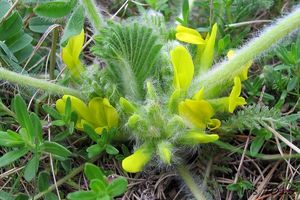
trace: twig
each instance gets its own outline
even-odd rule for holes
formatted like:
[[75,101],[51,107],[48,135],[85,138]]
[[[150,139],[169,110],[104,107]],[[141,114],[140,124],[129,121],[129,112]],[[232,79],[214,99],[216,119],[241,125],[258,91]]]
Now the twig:
[[127,5],[129,0],[126,0],[124,4],[119,8],[113,16],[112,15],[110,19],[114,19],[116,16],[123,8],[124,7]]
[[[250,139],[250,134],[247,138],[245,146],[243,152],[238,168],[235,176],[234,182],[233,182],[234,184],[237,183],[240,172],[243,165],[243,163],[245,156],[248,146]],[[228,199],[230,200],[232,199],[233,191],[230,191]]]
[[265,123],[263,121],[261,124],[267,129],[271,132],[283,142],[288,146],[298,153],[299,155],[300,153],[300,149],[291,142],[284,137],[271,127]]
[[230,28],[243,26],[246,25],[260,23],[268,23],[273,21],[271,20],[252,20],[254,21],[249,21],[236,23],[225,25],[225,26]]
[[270,180],[281,161],[277,161],[275,165],[272,168],[268,174],[258,187],[254,193],[250,196],[251,197],[247,199],[251,200],[255,200],[263,190],[267,184]]
[[[60,200],[61,200],[60,194],[59,191],[57,184],[56,177],[55,175],[53,161],[52,155],[51,153],[49,154],[50,162],[51,170],[54,184],[58,198]],[[50,143],[51,139],[51,130],[49,126],[48,128],[48,140]],[[52,123],[51,122],[50,116],[48,113],[47,118],[48,124]],[[50,95],[48,99],[48,104],[50,104]]]

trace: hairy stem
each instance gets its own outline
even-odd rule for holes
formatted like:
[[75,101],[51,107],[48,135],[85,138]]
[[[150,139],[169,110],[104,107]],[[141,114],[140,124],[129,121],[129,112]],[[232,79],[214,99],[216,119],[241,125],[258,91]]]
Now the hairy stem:
[[56,53],[58,36],[59,36],[58,28],[54,28],[52,38],[52,43],[50,57],[50,58],[49,75],[51,80],[54,80],[55,78],[55,74],[54,74],[56,62]]
[[29,86],[46,91],[50,93],[57,94],[67,94],[75,96],[81,98],[83,98],[80,92],[80,91],[70,88],[58,85],[44,80],[33,78],[29,76],[20,74],[7,70],[3,68],[0,68],[0,80],[4,80],[24,86]]
[[239,50],[236,53],[232,59],[217,64],[215,68],[196,79],[190,89],[191,95],[197,92],[201,86],[204,86],[207,97],[211,97],[213,92],[218,88],[222,88],[225,83],[232,82],[233,78],[242,72],[245,67],[244,65],[256,57],[275,43],[293,31],[295,31],[300,25],[300,8],[298,8],[290,14],[279,20],[274,24],[264,30],[258,37],[254,38],[247,44]]
[[97,8],[95,2],[94,4],[93,0],[81,0],[82,3],[86,10],[86,13],[96,32],[100,32],[99,31],[102,27],[103,23],[101,14],[95,9]]
[[179,165],[178,167],[177,165],[177,170],[180,176],[181,176],[185,183],[188,187],[194,196],[197,200],[206,200],[206,198],[201,190],[198,185],[194,182],[193,178],[190,173],[187,169],[186,166]]

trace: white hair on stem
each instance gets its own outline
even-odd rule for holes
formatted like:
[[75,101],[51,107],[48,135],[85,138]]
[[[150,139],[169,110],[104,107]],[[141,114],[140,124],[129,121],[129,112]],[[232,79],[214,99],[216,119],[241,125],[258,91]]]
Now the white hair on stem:
[[207,94],[208,94],[215,89],[213,88],[219,87],[233,80],[234,77],[241,73],[245,64],[250,61],[254,59],[266,50],[270,48],[274,44],[275,44],[287,35],[291,33],[297,29],[300,25],[300,7],[298,6],[294,11],[289,14],[278,20],[273,24],[265,28],[259,35],[259,36],[252,39],[245,45],[237,51],[233,58],[216,64],[212,69],[195,80],[192,85],[189,92],[192,94],[196,93],[203,85]]

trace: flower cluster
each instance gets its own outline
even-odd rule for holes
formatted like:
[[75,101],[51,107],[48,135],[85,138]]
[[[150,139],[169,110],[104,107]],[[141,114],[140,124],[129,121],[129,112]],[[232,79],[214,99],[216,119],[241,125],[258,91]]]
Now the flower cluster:
[[113,127],[118,127],[119,116],[115,108],[112,106],[107,98],[103,98],[97,97],[91,99],[87,105],[81,100],[73,96],[65,95],[61,99],[56,100],[56,108],[59,112],[63,114],[65,112],[66,102],[69,97],[71,104],[71,110],[75,112],[77,115],[76,129],[83,130],[84,124],[87,124],[94,128],[96,133],[101,134],[104,128],[109,129]]
[[62,48],[62,53],[61,51],[63,61],[71,72],[72,76],[76,78],[79,78],[81,73],[84,71],[84,67],[79,58],[84,42],[84,31],[83,29],[80,33],[80,34],[70,37],[66,46]]
[[[126,121],[126,125],[129,129],[131,135],[133,135],[140,145],[133,154],[125,158],[122,162],[122,166],[125,171],[133,173],[142,171],[147,164],[155,155],[159,157],[162,162],[168,165],[172,164],[174,153],[174,149],[186,145],[191,145],[214,142],[219,139],[219,135],[213,132],[221,126],[221,121],[215,117],[217,113],[227,112],[232,113],[239,106],[246,104],[245,99],[241,96],[241,81],[247,79],[247,71],[251,64],[250,62],[244,68],[245,70],[231,81],[232,89],[229,95],[224,97],[221,92],[213,98],[209,98],[205,91],[205,87],[199,85],[199,89],[195,94],[190,94],[190,88],[194,80],[210,69],[213,63],[215,42],[217,34],[217,25],[215,24],[204,40],[200,33],[195,30],[179,25],[176,29],[176,38],[180,41],[195,45],[197,45],[197,51],[193,58],[185,46],[177,45],[170,53],[170,57],[173,68],[173,83],[170,87],[170,93],[166,95],[160,92],[159,85],[154,86],[154,82],[148,81],[146,84],[147,92],[144,102],[137,101],[133,98],[127,98],[121,97],[119,101],[120,108],[128,119]],[[76,129],[83,130],[84,123],[90,125],[96,132],[100,134],[104,128],[108,129],[118,126],[119,115],[107,98],[96,97],[90,100],[87,105],[76,97],[66,95],[56,102],[56,107],[60,114],[64,112],[68,97],[71,102],[71,108],[78,116],[76,125]],[[63,60],[76,76],[80,73],[81,67],[78,57],[80,52],[78,49],[80,47],[83,32],[80,35],[70,39],[68,44],[63,51]],[[234,56],[234,51],[228,51],[228,60]]]

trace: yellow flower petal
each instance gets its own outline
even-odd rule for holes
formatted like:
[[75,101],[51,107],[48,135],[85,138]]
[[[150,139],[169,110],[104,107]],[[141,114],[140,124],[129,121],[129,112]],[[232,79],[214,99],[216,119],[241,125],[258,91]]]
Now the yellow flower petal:
[[98,134],[102,134],[103,129],[107,129],[108,131],[108,127],[106,126],[102,127],[97,127],[95,130],[96,133]]
[[197,31],[193,29],[185,27],[181,25],[178,25],[176,28],[176,38],[181,41],[193,44],[197,44],[197,45],[201,44],[205,44],[205,42],[200,33]]
[[216,134],[207,134],[203,132],[196,132],[192,131],[185,134],[180,140],[181,143],[186,144],[193,144],[206,143],[210,143],[215,141],[219,139],[219,136]]
[[81,30],[80,34],[73,36],[69,39],[67,45],[63,48],[74,58],[79,58],[79,56],[81,52],[84,42],[84,31],[82,28],[82,32]]
[[69,97],[71,101],[71,106],[73,111],[74,110],[79,116],[77,117],[84,119],[90,123],[92,123],[92,115],[89,110],[89,109],[85,103],[81,100],[76,97],[69,95],[64,95],[62,98],[62,99],[65,103],[68,97]]
[[103,100],[103,104],[106,117],[108,127],[115,127],[119,124],[118,123],[119,116],[115,108],[112,106],[107,98],[104,98]]
[[207,124],[207,128],[211,130],[214,130],[220,127],[221,125],[221,121],[218,119],[210,119],[208,123]]
[[84,42],[84,30],[82,29],[81,33],[70,38],[67,44],[63,49],[62,47],[62,59],[63,61],[71,71],[74,76],[77,78],[84,69],[83,66],[80,61],[79,58],[80,53],[82,49]]
[[58,112],[62,114],[65,113],[65,101],[61,99],[58,99],[56,102],[56,108],[58,111]]
[[233,112],[237,106],[241,106],[246,104],[246,100],[242,97],[240,97],[241,91],[241,81],[239,77],[235,77],[234,80],[234,85],[230,94],[229,99],[229,105],[228,110],[230,113],[234,113]]
[[132,173],[136,173],[142,171],[144,167],[150,160],[152,156],[153,150],[146,147],[142,147],[137,150],[131,155],[125,158],[122,162],[122,166],[125,171]]
[[69,69],[74,69],[72,68],[76,67],[75,60],[72,56],[68,50],[69,49],[63,48],[62,51],[62,60],[66,65]]
[[187,120],[190,126],[191,127],[195,127],[199,128],[204,129],[206,128],[206,124],[214,114],[214,111],[212,107],[207,101],[203,100],[193,100],[187,99],[187,100],[180,102],[178,108],[180,116],[181,116]]
[[212,66],[214,55],[214,50],[217,33],[217,28],[218,30],[217,24],[214,24],[212,28],[212,30],[210,34],[209,33],[206,39],[206,43],[203,51],[200,58],[200,71],[206,71]]
[[103,98],[97,97],[96,97],[91,100],[90,101],[88,106],[90,111],[91,112],[93,113],[94,123],[97,127],[102,127],[107,125],[107,121],[105,112],[103,102]]
[[92,115],[94,116],[93,120],[94,124],[98,127],[108,126],[109,128],[114,127],[116,127],[118,124],[118,119],[119,117],[117,112],[115,108],[110,104],[108,99],[107,98],[103,98],[95,97],[97,98],[93,98],[89,103],[89,108],[91,113],[95,113]]
[[174,71],[174,79],[173,83],[175,88],[181,90],[187,90],[191,83],[194,73],[194,67],[192,59],[188,51],[185,47],[181,46],[176,46],[174,50],[171,51],[171,59]]
[[204,96],[204,87],[202,87],[193,97],[192,99],[195,100],[202,100]]

